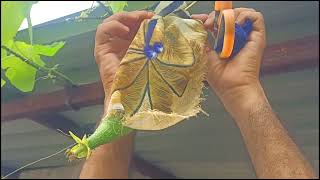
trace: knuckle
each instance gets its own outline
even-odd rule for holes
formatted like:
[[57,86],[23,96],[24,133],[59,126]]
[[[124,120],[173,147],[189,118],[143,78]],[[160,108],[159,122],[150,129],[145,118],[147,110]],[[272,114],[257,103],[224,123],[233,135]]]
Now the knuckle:
[[96,63],[100,62],[100,58],[101,56],[99,52],[95,51],[94,52],[95,61],[98,62]]
[[106,76],[112,78],[114,77],[115,72],[112,70],[106,70],[105,73]]
[[112,20],[113,15],[109,17],[104,19],[103,22],[103,23],[110,22],[108,21]]
[[116,12],[115,14],[114,12],[113,19],[114,20],[118,20],[122,18],[124,17],[122,16],[125,16],[129,13],[127,12]]
[[98,51],[97,53],[95,49],[93,54],[95,58],[94,58],[97,63],[98,61]]
[[105,24],[109,25],[113,25],[118,22],[115,20],[111,20],[105,23]]
[[120,15],[124,13],[117,12],[112,15],[114,18],[118,18],[120,16],[122,16]]
[[97,63],[99,60],[99,53],[96,49],[95,47],[94,51],[93,56],[94,54],[95,60]]
[[263,18],[263,14],[260,12],[255,12],[256,16],[261,17],[259,18]]
[[113,67],[105,67],[102,69],[102,73],[106,76],[112,78],[114,77],[116,72],[117,68]]
[[106,65],[107,64],[102,61],[100,64],[99,69],[99,71],[103,74],[108,75],[112,74],[110,72],[110,66]]
[[101,57],[103,56],[104,52],[103,52],[97,48],[95,48],[94,51],[94,56],[97,62],[100,61]]
[[103,29],[103,23],[99,24],[97,27],[97,31],[101,31],[99,30]]
[[113,14],[109,17],[103,20],[103,22],[108,22],[113,20],[117,18],[119,15],[118,14],[120,13],[115,13]]
[[242,7],[238,7],[240,8],[236,8],[236,10],[239,10],[243,12],[244,11],[254,11],[256,10],[252,8]]
[[108,20],[110,21],[106,21],[98,25],[97,29],[101,31],[106,29],[110,29],[108,27],[115,25],[119,23],[117,20]]

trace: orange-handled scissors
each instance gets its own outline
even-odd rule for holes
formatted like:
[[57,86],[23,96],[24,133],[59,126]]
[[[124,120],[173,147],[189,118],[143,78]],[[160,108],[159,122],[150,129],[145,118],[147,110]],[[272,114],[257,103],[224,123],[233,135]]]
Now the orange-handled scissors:
[[222,36],[223,38],[223,46],[221,52],[219,52],[219,57],[223,59],[231,56],[233,50],[235,37],[235,18],[234,13],[232,9],[232,1],[215,1],[214,6],[215,15],[214,22],[214,26],[213,35],[215,40],[214,47],[214,49],[217,45],[218,41]]

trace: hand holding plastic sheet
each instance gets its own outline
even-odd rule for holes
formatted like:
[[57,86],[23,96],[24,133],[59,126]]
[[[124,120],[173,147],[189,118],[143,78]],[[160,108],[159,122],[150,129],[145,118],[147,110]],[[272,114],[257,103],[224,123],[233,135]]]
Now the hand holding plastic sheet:
[[67,151],[67,155],[70,159],[77,158],[89,157],[91,150],[99,146],[129,133],[134,129],[145,130],[160,130],[171,126],[187,118],[195,115],[201,110],[200,105],[204,76],[206,71],[207,60],[205,50],[205,46],[208,35],[201,21],[181,18],[176,15],[181,13],[188,17],[188,12],[181,11],[181,7],[187,5],[182,1],[177,1],[173,2],[163,2],[168,4],[159,3],[155,9],[156,15],[151,19],[143,21],[135,37],[120,64],[120,66],[116,73],[111,90],[112,94],[108,112],[106,116],[96,130],[91,136],[81,139],[70,133],[78,144],[71,149]]

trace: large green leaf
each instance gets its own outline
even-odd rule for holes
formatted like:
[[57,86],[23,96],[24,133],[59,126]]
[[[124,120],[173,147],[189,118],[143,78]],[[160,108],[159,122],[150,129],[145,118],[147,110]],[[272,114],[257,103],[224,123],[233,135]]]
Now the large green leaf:
[[[12,41],[16,34],[20,26],[24,19],[30,12],[32,5],[38,1],[1,1],[1,45],[5,45],[8,46],[9,41]],[[6,54],[5,50],[1,49],[1,58],[5,57],[7,55]]]
[[24,92],[28,92],[33,90],[35,82],[36,70],[36,69],[26,63],[18,58],[14,56],[9,56],[1,60],[1,65],[3,69],[6,69],[5,75],[10,81],[13,86],[20,90]]
[[1,4],[1,45],[6,45],[8,41],[14,38],[20,26],[24,19],[29,13],[32,6],[37,1],[2,1]]
[[[53,56],[64,46],[65,42],[56,42],[50,45],[33,45],[32,40],[32,32],[30,14],[30,10],[33,4],[38,1],[5,1],[1,3],[1,44],[6,46],[23,57],[31,61],[41,67],[45,67],[45,63],[42,60],[40,55]],[[6,56],[9,54],[2,49],[1,50],[1,68],[5,70],[5,75],[11,83],[15,87],[24,92],[28,92],[33,90],[35,82],[35,77],[38,70],[32,66],[28,64],[18,57],[12,56]],[[29,28],[30,44],[23,42],[18,41],[14,43],[14,38],[22,22],[28,15],[28,24]],[[6,82],[2,79],[1,83],[2,87]]]
[[54,42],[53,44],[49,45],[35,45],[34,44],[33,49],[35,53],[47,56],[54,56],[65,44],[65,42]]
[[113,13],[122,12],[124,9],[128,4],[127,5],[127,1],[106,1],[107,5],[112,9]]

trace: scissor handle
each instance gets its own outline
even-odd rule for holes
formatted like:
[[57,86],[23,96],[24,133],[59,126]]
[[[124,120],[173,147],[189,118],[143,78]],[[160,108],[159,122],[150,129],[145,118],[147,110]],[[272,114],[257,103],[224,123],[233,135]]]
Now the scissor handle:
[[[223,38],[224,36],[223,42],[223,46],[221,51],[219,55],[221,59],[222,58],[227,58],[231,56],[233,50],[235,37],[235,19],[234,12],[232,9],[232,1],[215,1],[214,9],[218,18],[215,25],[218,26],[217,34],[216,38],[218,38],[220,33],[221,33],[221,27],[224,27],[224,33]],[[220,24],[223,22],[225,24]],[[215,40],[218,41],[218,39]]]
[[215,11],[221,11],[227,9],[232,9],[232,1],[215,1],[214,8]]
[[219,21],[222,21],[222,17],[224,20],[224,31],[223,46],[222,50],[220,53],[220,58],[227,58],[231,56],[233,50],[235,39],[235,20],[234,11],[231,9],[226,9],[228,10],[223,10],[221,14],[220,13]]

